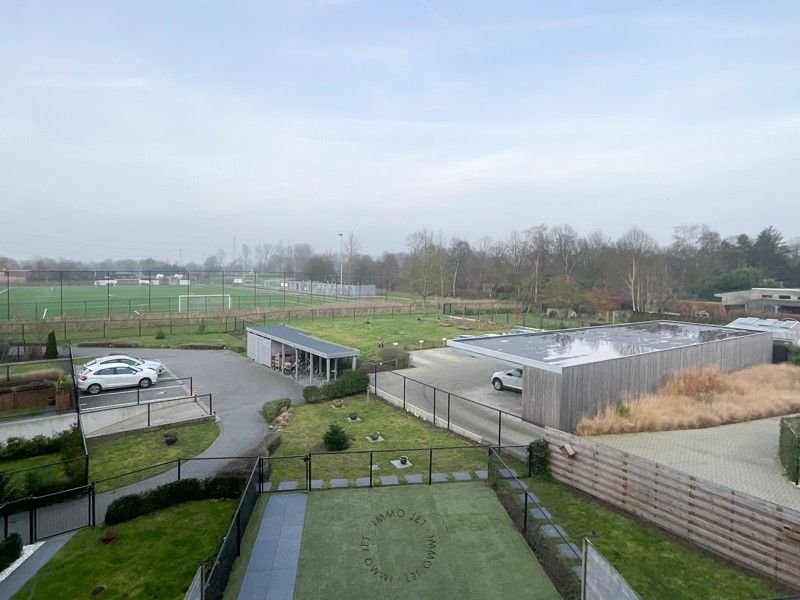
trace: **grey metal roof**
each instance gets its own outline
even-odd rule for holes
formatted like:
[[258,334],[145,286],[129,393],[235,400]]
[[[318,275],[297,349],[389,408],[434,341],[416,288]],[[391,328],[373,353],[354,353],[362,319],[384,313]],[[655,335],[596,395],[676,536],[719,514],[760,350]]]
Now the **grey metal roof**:
[[339,358],[357,356],[361,352],[355,349],[316,338],[299,329],[282,325],[254,327],[247,327],[247,331],[266,338],[289,345],[297,349],[305,351],[324,358]]
[[566,367],[709,342],[754,334],[754,332],[719,326],[668,321],[647,322],[542,332],[538,333],[484,337],[455,341],[449,340],[447,345],[456,349],[494,358],[512,363],[529,365],[556,371]]
[[787,319],[783,320],[773,319],[763,319],[755,317],[742,317],[736,319],[727,325],[729,327],[764,332],[770,332],[773,336],[773,340],[785,341],[800,346],[800,322],[794,319]]

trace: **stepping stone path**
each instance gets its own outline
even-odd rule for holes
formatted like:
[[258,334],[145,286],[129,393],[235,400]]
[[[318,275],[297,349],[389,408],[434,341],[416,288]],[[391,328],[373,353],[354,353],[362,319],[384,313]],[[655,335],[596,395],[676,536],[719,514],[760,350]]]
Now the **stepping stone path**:
[[406,474],[405,477],[406,482],[410,484],[421,484],[422,482],[422,475],[420,474]]
[[360,477],[356,479],[356,485],[359,487],[366,487],[370,486],[370,477]]
[[433,473],[431,476],[431,481],[435,483],[439,483],[448,481],[447,480],[447,475],[444,473]]
[[291,600],[293,596],[306,509],[307,498],[305,494],[277,494],[270,497],[251,554],[238,596],[239,600],[251,600],[255,598],[268,598],[276,600]]
[[296,490],[298,486],[298,481],[281,481],[278,485],[278,491],[289,491]]
[[311,480],[310,485],[311,490],[315,489],[322,489],[324,484],[324,480]]
[[564,557],[577,559],[577,557],[581,556],[581,551],[575,543],[569,542],[561,543],[557,545],[558,552]]
[[486,470],[476,470],[475,473],[478,479],[482,480],[486,480],[488,477],[488,471]]
[[562,537],[566,538],[566,533],[560,525],[546,524],[540,527],[540,531],[545,537],[554,538]]
[[453,472],[452,474],[453,478],[457,481],[468,481],[472,479],[472,478],[468,472]]
[[516,479],[511,479],[509,482],[510,487],[514,488],[515,489],[527,489],[527,486],[528,487],[526,483]]
[[533,508],[528,511],[530,515],[533,519],[542,520],[551,520],[552,516],[547,509],[543,508]]
[[380,479],[382,485],[389,486],[394,485],[398,485],[399,483],[398,477],[394,475],[390,475],[386,476],[381,476]]
[[501,477],[506,478],[517,477],[518,475],[515,469],[506,469],[504,468],[499,470],[499,473]]
[[349,483],[347,479],[331,479],[330,482],[330,487],[333,488],[347,488]]

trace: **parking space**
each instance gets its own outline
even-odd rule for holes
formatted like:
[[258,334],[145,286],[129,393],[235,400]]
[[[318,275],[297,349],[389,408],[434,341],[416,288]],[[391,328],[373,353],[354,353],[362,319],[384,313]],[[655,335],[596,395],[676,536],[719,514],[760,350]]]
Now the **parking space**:
[[516,366],[482,357],[472,356],[446,348],[435,349],[416,351],[412,353],[413,368],[396,371],[397,373],[446,391],[516,415],[521,415],[521,395],[516,391],[496,391],[491,384],[491,374]]
[[[128,388],[110,389],[94,395],[84,392],[79,392],[79,396],[81,408],[94,408],[130,404],[138,404],[155,401],[160,401],[190,396],[193,392],[193,382],[191,377],[179,377],[165,364],[165,369],[157,381],[147,388],[132,387]],[[76,367],[77,372],[82,367]]]

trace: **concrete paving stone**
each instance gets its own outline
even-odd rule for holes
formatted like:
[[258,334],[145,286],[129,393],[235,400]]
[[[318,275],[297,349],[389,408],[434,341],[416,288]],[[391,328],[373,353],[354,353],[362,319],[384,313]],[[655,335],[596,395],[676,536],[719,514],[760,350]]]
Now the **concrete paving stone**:
[[555,538],[562,537],[566,537],[566,531],[559,525],[547,524],[540,527],[540,532],[546,537]]
[[266,596],[267,600],[292,600],[294,593],[294,585],[276,586],[270,586]]
[[386,476],[381,476],[380,479],[382,485],[390,486],[391,485],[398,485],[399,483],[398,477],[394,475],[390,475]]
[[524,482],[516,479],[510,479],[508,482],[510,486],[511,487],[515,489],[527,489],[527,483]]
[[557,544],[557,550],[563,557],[575,560],[582,560],[582,554],[580,549],[577,545],[572,542],[568,542],[566,543],[561,543]]
[[271,481],[261,482],[261,491],[264,492],[269,492],[272,488],[272,483]]
[[370,477],[360,477],[356,479],[356,485],[359,487],[367,487],[370,485],[370,481],[371,481]]
[[272,575],[270,581],[270,588],[276,587],[280,587],[289,585],[293,585],[296,577],[297,567],[279,568],[273,569]]
[[459,472],[453,472],[452,474],[453,478],[457,481],[468,481],[472,479],[472,478],[468,472],[461,471]]
[[240,589],[238,598],[241,600],[266,600],[269,587],[269,580],[261,581],[254,578],[244,580]]
[[446,474],[444,473],[432,473],[431,478],[432,482],[437,483],[446,482],[448,479]]
[[348,487],[349,483],[348,479],[337,478],[331,479],[330,484],[330,488],[344,488]]
[[322,489],[324,482],[323,480],[315,479],[316,480],[311,480],[310,485],[311,489]]
[[552,519],[552,516],[546,508],[533,508],[529,510],[530,516],[535,519],[540,520],[545,520]]
[[488,477],[488,471],[486,470],[476,470],[475,473],[478,479],[482,480],[486,480]]
[[583,579],[583,566],[581,565],[574,565],[572,568],[573,572],[577,575],[579,579]]
[[509,478],[518,476],[518,475],[515,469],[510,469],[502,468],[500,469],[499,470],[499,475],[503,478]]
[[422,482],[422,475],[420,474],[406,474],[405,477],[406,482],[410,484],[421,484]]
[[253,546],[249,567],[256,571],[271,570],[272,563],[278,550],[278,540],[263,538],[258,536]]
[[298,489],[298,481],[281,481],[278,485],[278,491],[290,491]]

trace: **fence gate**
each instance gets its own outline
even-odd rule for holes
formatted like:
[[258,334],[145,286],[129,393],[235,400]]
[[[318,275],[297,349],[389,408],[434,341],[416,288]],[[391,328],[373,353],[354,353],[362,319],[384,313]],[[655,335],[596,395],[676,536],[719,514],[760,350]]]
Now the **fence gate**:
[[91,484],[42,496],[25,498],[7,503],[1,506],[3,535],[7,536],[12,533],[17,533],[25,540],[31,543],[90,526],[95,525],[95,508],[94,487]]
[[585,538],[583,548],[583,571],[581,600],[641,600],[640,597],[619,573],[596,549],[589,540]]

